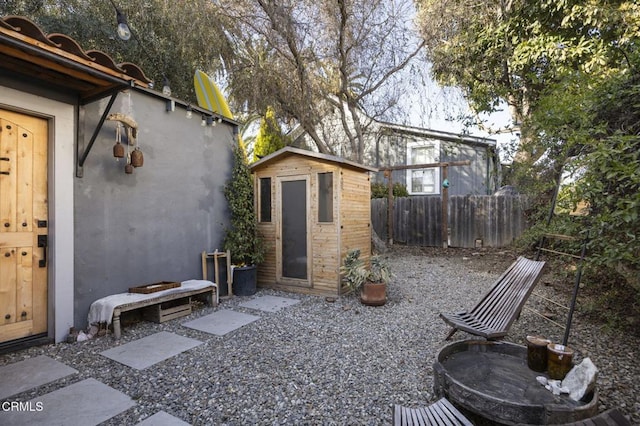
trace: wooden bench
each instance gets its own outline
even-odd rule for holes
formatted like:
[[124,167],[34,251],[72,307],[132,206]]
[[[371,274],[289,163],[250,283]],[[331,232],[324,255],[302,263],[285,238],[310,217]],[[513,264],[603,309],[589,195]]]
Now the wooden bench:
[[441,399],[426,407],[414,408],[409,408],[399,405],[394,405],[394,418],[393,422],[394,426],[432,426],[473,426],[473,424],[463,415],[445,398]]
[[[165,303],[184,299],[184,305],[191,303],[191,298],[196,296],[205,297],[207,302],[211,306],[216,306],[218,302],[217,285],[213,282],[201,280],[184,281],[179,287],[148,294],[122,293],[105,297],[96,301],[91,305],[88,318],[89,324],[100,323],[113,323],[114,338],[121,339],[121,324],[120,317],[122,313]],[[158,316],[158,321],[177,317],[180,311],[184,313],[186,309],[174,309],[175,307],[164,310],[160,307],[156,312]]]
[[489,340],[503,338],[507,333],[512,323],[519,315],[522,308],[541,276],[545,262],[530,260],[520,256],[498,279],[489,291],[471,311],[455,313],[440,313],[440,317],[453,328],[445,339],[449,340],[457,330],[462,330],[472,334],[484,337]]

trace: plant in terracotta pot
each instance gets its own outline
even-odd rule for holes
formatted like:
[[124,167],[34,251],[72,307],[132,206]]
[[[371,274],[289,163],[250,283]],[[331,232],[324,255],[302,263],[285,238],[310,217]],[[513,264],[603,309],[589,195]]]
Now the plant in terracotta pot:
[[235,145],[233,149],[234,163],[231,177],[224,189],[225,196],[228,202],[230,213],[230,226],[226,234],[223,245],[224,249],[230,251],[231,260],[234,265],[233,274],[233,292],[237,295],[251,295],[255,293],[257,282],[257,265],[264,260],[264,248],[258,233],[257,222],[254,207],[254,193],[253,182],[245,153],[240,145]]
[[382,260],[379,256],[372,256],[370,260],[370,265],[366,265],[360,257],[361,252],[357,249],[348,250],[340,270],[343,274],[343,281],[348,288],[355,292],[360,290],[360,299],[363,304],[373,306],[380,306],[386,304],[386,286],[391,276],[388,264]]

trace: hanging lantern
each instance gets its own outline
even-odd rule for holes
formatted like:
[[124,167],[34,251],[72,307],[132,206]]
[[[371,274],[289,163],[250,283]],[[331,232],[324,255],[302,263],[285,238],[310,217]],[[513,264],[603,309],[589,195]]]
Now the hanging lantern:
[[144,159],[142,151],[137,146],[134,151],[131,154],[131,165],[134,167],[142,167],[144,162]]
[[121,131],[120,124],[118,124],[116,130],[116,142],[114,146],[113,147],[113,154],[116,159],[124,158],[124,154],[125,152],[124,147],[121,143]]

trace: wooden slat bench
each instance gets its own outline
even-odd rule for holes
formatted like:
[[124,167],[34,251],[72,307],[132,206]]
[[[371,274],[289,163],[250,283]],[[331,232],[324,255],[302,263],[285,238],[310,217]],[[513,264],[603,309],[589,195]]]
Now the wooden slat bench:
[[185,303],[190,303],[192,297],[199,296],[205,297],[207,302],[211,306],[216,306],[218,303],[218,297],[217,285],[213,282],[201,280],[192,280],[183,282],[180,287],[149,294],[123,293],[105,297],[96,301],[91,305],[88,317],[89,324],[102,323],[113,324],[114,337],[119,340],[121,336],[121,328],[120,315],[124,312],[135,310],[176,300],[185,299]]
[[440,313],[440,317],[453,328],[445,339],[449,340],[457,330],[462,330],[475,335],[481,336],[489,340],[503,338],[507,333],[512,323],[518,316],[524,304],[527,300],[541,276],[545,262],[530,260],[521,256],[503,273],[489,291],[471,311],[455,313]]
[[409,408],[399,405],[394,405],[394,415],[393,426],[400,426],[473,426],[473,424],[445,398],[441,399],[426,407],[413,408]]

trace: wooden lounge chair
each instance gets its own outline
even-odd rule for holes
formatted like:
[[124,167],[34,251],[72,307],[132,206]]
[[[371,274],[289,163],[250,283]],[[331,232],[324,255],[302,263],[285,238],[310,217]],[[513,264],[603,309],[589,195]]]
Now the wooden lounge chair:
[[440,317],[447,323],[453,327],[445,340],[449,340],[457,330],[462,330],[472,334],[484,337],[489,340],[504,338],[514,320],[518,317],[523,306],[540,278],[545,262],[530,260],[520,256],[500,277],[490,290],[470,312],[450,313],[440,313]]
[[393,425],[396,426],[456,426],[473,426],[473,424],[463,415],[445,398],[441,399],[426,407],[414,408],[409,408],[399,405],[394,405],[394,414]]

